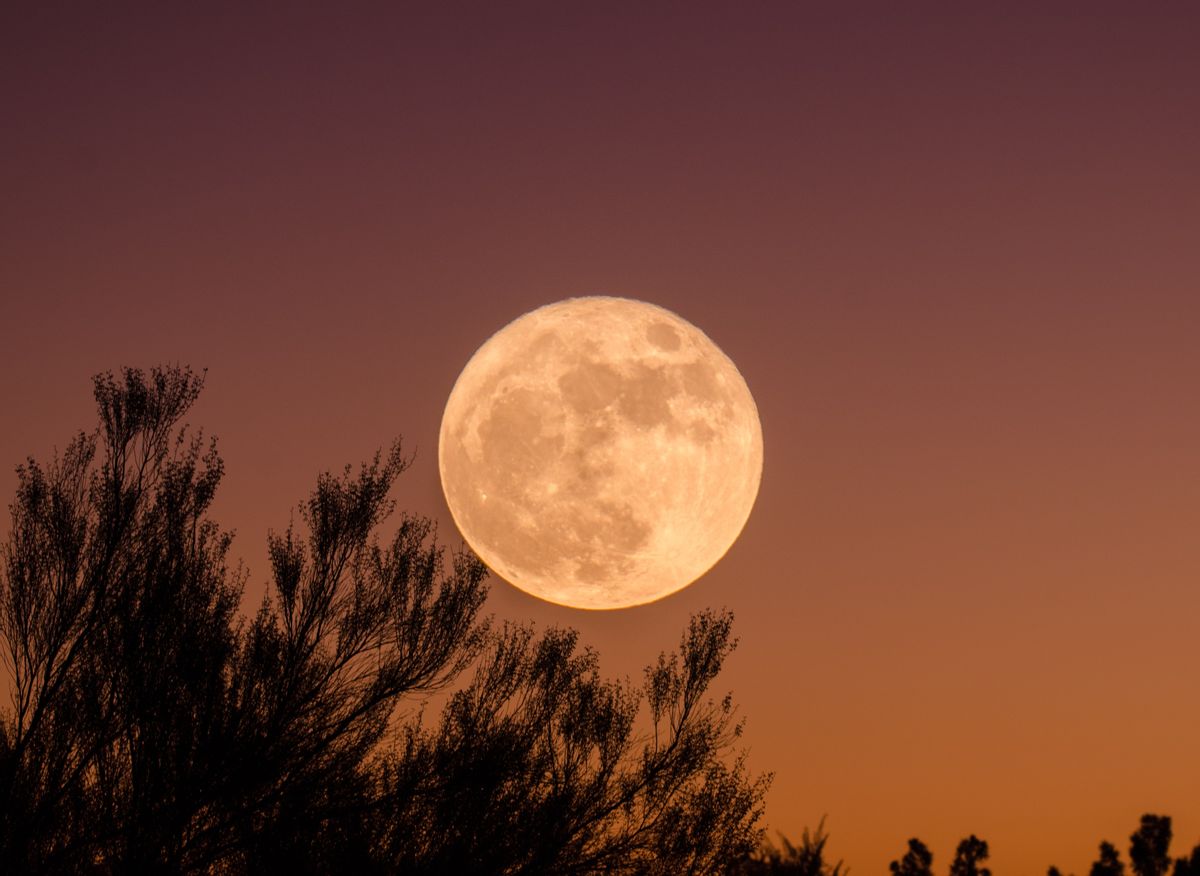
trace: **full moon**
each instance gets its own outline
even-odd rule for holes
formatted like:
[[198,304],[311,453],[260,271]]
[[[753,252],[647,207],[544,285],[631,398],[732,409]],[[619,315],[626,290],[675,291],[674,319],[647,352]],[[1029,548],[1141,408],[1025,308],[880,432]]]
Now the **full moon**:
[[449,396],[439,433],[439,470],[448,506],[465,540],[494,572],[524,591],[551,602],[586,609],[613,609],[649,603],[682,589],[708,571],[729,549],[747,521],[760,485],[763,456],[762,432],[755,402],[737,367],[702,331],[670,311],[648,303],[615,297],[584,297],[553,303],[521,316],[488,339],[466,365]]

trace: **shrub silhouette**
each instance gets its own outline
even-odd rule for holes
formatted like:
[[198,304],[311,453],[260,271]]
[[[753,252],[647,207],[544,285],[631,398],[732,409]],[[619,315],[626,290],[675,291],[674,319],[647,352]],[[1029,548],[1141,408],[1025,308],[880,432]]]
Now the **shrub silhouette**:
[[932,876],[932,854],[922,841],[916,838],[911,838],[908,842],[908,849],[903,858],[898,861],[892,861],[889,865],[890,872],[896,876]]
[[989,857],[988,844],[973,834],[960,842],[950,869],[950,876],[991,876],[991,871],[987,868],[979,865]]
[[1140,827],[1131,835],[1129,855],[1132,867],[1136,876],[1164,876],[1172,863],[1168,853],[1172,836],[1171,817],[1145,814],[1141,818]]
[[[202,375],[172,367],[95,378],[100,427],[77,437],[45,467],[32,459],[21,466],[0,579],[0,627],[14,700],[0,723],[0,858],[10,872],[414,872],[419,873],[710,872],[743,860],[757,845],[767,777],[752,777],[732,747],[741,731],[730,697],[713,702],[707,691],[735,645],[727,612],[694,615],[677,650],[650,667],[640,688],[599,678],[595,653],[579,646],[574,631],[500,624],[478,616],[486,595],[486,569],[474,556],[438,547],[430,520],[402,513],[386,543],[378,532],[393,510],[388,491],[410,462],[396,446],[358,469],[322,475],[301,510],[299,526],[268,537],[272,585],[253,619],[237,612],[247,572],[229,560],[232,537],[207,516],[224,470],[215,446],[179,425],[202,388]],[[454,683],[457,687],[436,724],[403,718],[397,708]],[[641,702],[649,706],[644,728],[637,722]]]
[[1099,856],[1090,869],[1090,876],[1124,876],[1125,867],[1116,848],[1110,842],[1102,841],[1099,847]]
[[[987,868],[979,865],[989,857],[988,844],[973,834],[959,842],[949,872],[951,876],[991,876],[991,871]],[[895,876],[931,876],[933,855],[926,845],[919,838],[910,838],[908,842],[908,849],[902,859],[890,861],[889,870]]]
[[804,830],[799,845],[792,844],[785,835],[780,834],[780,846],[775,846],[770,840],[764,839],[759,849],[743,863],[739,872],[745,874],[793,874],[797,876],[847,876],[849,871],[841,861],[834,863],[825,861],[825,847],[829,838],[823,817],[814,831]]
[[[1170,817],[1146,814],[1141,817],[1140,826],[1130,837],[1130,856],[1136,876],[1165,876],[1170,870],[1171,876],[1200,876],[1200,844],[1196,845],[1189,855],[1171,861],[1169,850],[1172,834]],[[950,871],[951,876],[970,874],[989,876],[991,870],[978,866],[989,857],[988,843],[972,835],[959,843]],[[909,839],[909,849],[903,859],[889,863],[890,872],[898,876],[932,876],[932,856],[927,847],[918,839]],[[1116,847],[1105,841],[1100,843],[1098,859],[1090,866],[1090,876],[1125,876],[1125,866]],[[1050,865],[1046,876],[1063,876],[1058,867]]]
[[1190,856],[1186,856],[1176,859],[1172,871],[1172,876],[1200,876],[1200,844],[1197,844],[1191,852]]

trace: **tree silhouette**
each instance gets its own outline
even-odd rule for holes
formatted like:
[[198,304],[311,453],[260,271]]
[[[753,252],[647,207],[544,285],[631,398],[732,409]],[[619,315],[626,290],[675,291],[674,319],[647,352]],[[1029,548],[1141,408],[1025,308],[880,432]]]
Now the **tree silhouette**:
[[403,750],[386,758],[382,848],[390,870],[429,873],[489,872],[711,872],[746,855],[760,839],[754,828],[766,783],[748,780],[741,758],[728,767],[715,757],[739,732],[728,696],[719,703],[705,702],[704,693],[732,646],[729,614],[702,613],[692,619],[677,655],[665,656],[647,670],[643,688],[654,730],[634,753],[633,721],[639,699],[628,686],[600,680],[594,651],[577,649],[574,631],[551,630],[536,641],[529,627],[511,625],[493,640],[472,683],[454,695],[436,730],[424,734],[410,728]]
[[1116,848],[1110,842],[1102,841],[1099,847],[1099,856],[1090,869],[1090,876],[1124,876],[1125,867]]
[[932,876],[932,854],[922,841],[916,838],[910,838],[908,842],[908,850],[900,861],[892,861],[889,865],[890,872],[896,876]]
[[989,868],[978,866],[990,856],[987,842],[978,838],[973,834],[960,842],[950,869],[950,876],[992,876]]
[[825,848],[829,837],[824,827],[825,821],[824,816],[814,831],[805,828],[799,845],[792,844],[785,835],[780,834],[780,846],[776,846],[768,840],[764,840],[755,854],[742,865],[740,872],[746,874],[794,874],[798,876],[846,876],[849,871],[842,861],[832,863],[825,861]]
[[1197,844],[1192,850],[1189,856],[1181,857],[1175,860],[1172,872],[1172,876],[1200,876],[1200,844]]
[[1171,817],[1148,814],[1142,815],[1139,828],[1131,835],[1129,854],[1133,872],[1139,876],[1164,876],[1171,865],[1169,849],[1172,836]]
[[[360,468],[320,477],[295,526],[268,538],[272,585],[253,619],[237,613],[247,572],[228,560],[232,537],[207,516],[224,470],[215,446],[179,425],[202,388],[202,377],[178,367],[96,378],[100,427],[77,437],[45,467],[32,460],[21,466],[0,579],[0,628],[12,684],[12,708],[0,721],[0,859],[13,872],[322,872],[701,872],[741,860],[756,846],[767,777],[750,777],[740,754],[725,762],[741,730],[729,697],[713,703],[707,691],[734,645],[729,614],[705,612],[693,617],[678,651],[649,668],[640,688],[599,678],[595,653],[579,648],[573,631],[492,624],[478,615],[486,594],[486,568],[469,553],[445,554],[428,519],[399,514],[393,535],[381,544],[378,531],[393,510],[388,491],[410,462],[396,446]],[[397,710],[453,683],[461,684],[432,728]],[[642,700],[650,707],[644,729],[637,720]]]

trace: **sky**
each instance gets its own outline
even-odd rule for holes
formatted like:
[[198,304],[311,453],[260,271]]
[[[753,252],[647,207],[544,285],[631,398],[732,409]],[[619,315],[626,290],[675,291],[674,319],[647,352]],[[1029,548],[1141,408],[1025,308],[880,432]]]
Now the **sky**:
[[766,821],[793,838],[826,815],[830,852],[859,873],[881,872],[919,835],[944,873],[958,839],[974,832],[990,842],[995,873],[1085,872],[1102,838],[1123,848],[1143,811],[1174,815],[1177,854],[1199,841],[1200,517],[1200,13],[1192,3],[509,3],[248,9],[240,5],[8,5],[0,15],[0,494],[12,497],[18,461],[48,453],[94,422],[89,377],[102,370],[177,362],[208,369],[206,391],[189,419],[218,437],[228,471],[215,511],[250,570],[246,604],[256,604],[266,583],[265,533],[282,529],[321,471],[359,462],[400,435],[417,457],[395,494],[404,508],[436,518],[446,544],[460,544],[437,480],[437,438],[442,408],[460,370],[486,337],[527,310],[574,295],[609,294],[653,301],[700,327],[739,365],[760,411],[766,451],[761,492],[741,538],[711,572],[678,594],[639,609],[590,613],[540,602],[495,579],[487,609],[499,617],[573,626],[600,652],[605,673],[635,678],[704,606],[731,608],[741,644],[715,685],[736,695],[754,770],[775,772]]

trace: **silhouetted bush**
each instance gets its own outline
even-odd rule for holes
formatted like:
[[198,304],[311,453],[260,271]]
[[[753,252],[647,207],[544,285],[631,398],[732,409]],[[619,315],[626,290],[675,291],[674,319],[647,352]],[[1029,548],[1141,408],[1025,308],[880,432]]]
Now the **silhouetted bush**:
[[1124,876],[1125,867],[1116,848],[1110,842],[1102,841],[1099,847],[1099,856],[1090,869],[1090,876]]
[[[228,559],[232,538],[207,516],[224,469],[215,447],[178,426],[202,388],[202,378],[182,367],[96,378],[100,428],[78,436],[48,464],[22,464],[0,579],[0,624],[13,690],[13,707],[0,722],[0,860],[7,872],[413,872],[417,873],[712,872],[736,866],[757,846],[766,778],[749,776],[740,755],[725,759],[741,730],[730,699],[709,700],[708,689],[734,645],[729,614],[703,612],[692,618],[676,653],[660,657],[639,688],[599,678],[595,653],[579,647],[573,631],[492,624],[478,615],[486,595],[486,568],[470,553],[445,554],[426,518],[400,514],[392,537],[381,544],[378,529],[393,510],[388,491],[409,463],[397,446],[359,469],[322,477],[301,509],[300,526],[269,537],[272,586],[253,619],[237,613],[247,573]],[[396,707],[455,683],[458,688],[433,726],[398,718]],[[643,700],[650,713],[644,726],[637,721]]]
[[991,876],[991,871],[987,868],[979,865],[989,857],[988,843],[972,835],[960,842],[950,869],[950,876]]
[[1136,876],[1164,876],[1172,864],[1168,852],[1172,836],[1171,817],[1143,814],[1139,828],[1130,837],[1130,858],[1132,867]]
[[1200,844],[1197,844],[1191,852],[1190,856],[1181,857],[1175,860],[1174,866],[1172,872],[1172,876],[1200,876]]
[[739,872],[751,876],[755,874],[793,874],[797,876],[847,876],[849,871],[840,860],[835,863],[825,861],[825,847],[829,838],[824,828],[826,819],[822,818],[816,829],[811,832],[805,827],[799,845],[792,844],[785,835],[780,834],[780,845],[776,846],[765,837],[760,846],[741,867]]
[[[1147,814],[1142,816],[1139,828],[1130,837],[1130,856],[1136,876],[1163,876],[1170,870],[1172,876],[1200,876],[1200,843],[1194,848],[1189,856],[1171,860],[1169,850],[1172,834],[1170,817]],[[990,870],[979,865],[988,858],[988,843],[972,835],[959,843],[949,876],[990,876]],[[932,876],[932,853],[919,839],[909,839],[909,852],[899,861],[892,861],[888,867],[894,876]],[[1116,847],[1105,841],[1100,843],[1098,859],[1090,868],[1090,876],[1125,876],[1125,866]],[[1063,876],[1058,867],[1050,865],[1046,876]]]
[[897,876],[932,876],[932,854],[925,844],[916,838],[910,838],[908,842],[908,850],[900,861],[892,861],[889,865],[889,871]]

